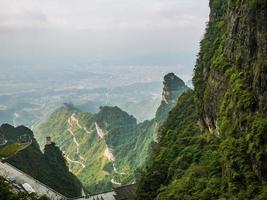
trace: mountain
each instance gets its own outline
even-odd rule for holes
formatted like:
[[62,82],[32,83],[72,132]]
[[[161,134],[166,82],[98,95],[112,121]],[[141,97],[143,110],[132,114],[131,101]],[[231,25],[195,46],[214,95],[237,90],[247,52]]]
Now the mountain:
[[154,142],[157,137],[158,124],[163,122],[166,116],[168,111],[171,110],[179,95],[187,89],[183,81],[172,73],[165,77],[163,97],[164,99],[161,104],[161,110],[158,110],[156,118],[151,120],[138,123],[136,118],[116,106],[112,107],[108,106],[101,106],[98,113],[94,114],[86,112],[82,112],[78,109],[71,105],[67,104],[59,108],[49,116],[34,127],[35,136],[42,147],[44,146],[46,137],[50,136],[63,151],[66,159],[71,170],[80,180],[90,193],[96,193],[108,191],[115,187],[131,184],[135,182],[135,175],[147,160]]
[[266,107],[267,103],[267,76],[266,63],[267,39],[266,35],[267,29],[266,19],[267,13],[267,0],[240,1],[210,0],[211,13],[205,36],[201,42],[201,46],[196,65],[193,81],[195,90],[191,90],[180,96],[175,107],[170,113],[167,120],[160,129],[158,143],[153,150],[153,154],[144,171],[138,180],[136,199],[156,200],[205,199],[235,199],[239,200],[249,199],[260,200],[267,199],[267,139],[266,135],[267,129]]
[[[30,137],[30,145],[23,149],[24,150],[17,151],[13,154],[5,158],[4,162],[7,162],[29,175],[31,176],[62,194],[68,197],[79,197],[81,194],[82,186],[78,179],[74,175],[70,173],[65,160],[59,148],[53,143],[45,145],[44,153],[41,152],[39,145],[35,139],[31,130],[23,126],[15,127],[7,124],[3,124],[0,128],[0,132],[4,134],[6,140],[16,140],[16,138],[20,138],[21,142],[24,140],[25,135]],[[27,145],[29,140],[27,136]],[[9,143],[5,144],[9,146]]]
[[159,126],[161,126],[167,117],[172,108],[176,105],[177,99],[181,94],[187,90],[188,90],[188,88],[185,84],[183,80],[182,80],[173,73],[168,73],[170,74],[165,75],[163,85],[164,85],[162,95],[162,100],[160,105],[156,113],[155,119]]

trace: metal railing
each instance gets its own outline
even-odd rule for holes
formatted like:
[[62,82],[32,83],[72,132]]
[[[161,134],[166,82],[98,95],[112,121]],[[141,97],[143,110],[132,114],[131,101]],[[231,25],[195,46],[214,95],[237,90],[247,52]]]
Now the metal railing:
[[2,163],[10,167],[11,168],[12,168],[25,176],[31,179],[40,185],[46,188],[47,190],[52,192],[57,196],[61,197],[63,199],[71,199],[69,198],[68,198],[60,193],[51,188],[43,183],[42,183],[36,179],[22,171],[21,170],[6,162],[3,163],[2,161]]
[[[0,162],[6,165],[11,168],[12,168],[25,176],[31,179],[40,185],[44,187],[49,191],[53,192],[55,195],[56,196],[60,197],[61,199],[68,200],[86,199],[88,199],[93,196],[97,195],[101,195],[106,194],[112,192],[116,192],[116,190],[106,191],[101,193],[89,195],[85,197],[86,196],[82,196],[73,198],[67,197],[51,188],[43,183],[41,182],[29,175],[17,168],[10,164],[6,162]],[[121,187],[126,187],[130,185],[125,185],[127,186],[123,186]]]

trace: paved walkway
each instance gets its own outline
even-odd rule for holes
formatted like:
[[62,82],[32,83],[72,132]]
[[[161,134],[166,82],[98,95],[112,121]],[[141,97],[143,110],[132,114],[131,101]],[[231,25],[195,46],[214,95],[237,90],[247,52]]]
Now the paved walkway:
[[40,182],[32,177],[28,175],[16,168],[7,163],[4,163],[0,162],[0,175],[4,177],[5,178],[14,178],[16,183],[19,184],[27,183],[35,190],[38,195],[44,195],[48,196],[51,200],[56,200],[67,199],[66,197],[62,195],[45,185]]
[[4,163],[0,161],[0,176],[1,176],[7,179],[9,178],[15,180],[15,183],[20,184],[28,183],[36,192],[38,196],[44,195],[48,196],[51,200],[98,200],[115,200],[117,199],[113,196],[117,194],[116,191],[109,192],[96,195],[85,198],[86,197],[80,198],[68,198],[45,185],[32,177],[26,174],[18,169],[7,163]]

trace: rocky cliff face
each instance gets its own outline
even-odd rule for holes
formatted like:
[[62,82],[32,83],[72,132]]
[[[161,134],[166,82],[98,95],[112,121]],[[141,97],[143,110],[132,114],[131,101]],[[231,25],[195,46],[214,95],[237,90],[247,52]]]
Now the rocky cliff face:
[[158,126],[161,126],[165,119],[166,119],[169,112],[175,105],[179,96],[188,89],[183,80],[182,80],[177,76],[173,73],[170,73],[164,76],[163,86],[162,99],[160,106],[157,110],[155,119],[158,124]]
[[193,82],[196,90],[188,92],[180,97],[177,104],[160,130],[161,137],[155,150],[150,163],[139,181],[137,199],[155,199],[159,200],[190,199],[267,199],[266,187],[267,168],[267,141],[266,96],[267,58],[266,32],[267,0],[210,0],[211,13],[205,36],[201,43],[201,48],[197,60]]
[[[206,37],[202,42],[202,49],[196,67],[194,82],[196,89],[200,123],[205,128],[218,137],[228,137],[243,140],[239,145],[243,145],[247,146],[250,157],[254,171],[260,178],[267,179],[266,168],[267,166],[266,151],[262,149],[265,145],[265,140],[256,146],[252,147],[255,143],[260,134],[255,129],[266,127],[267,79],[267,61],[266,57],[267,53],[267,39],[266,35],[267,27],[267,18],[266,1],[211,1],[211,13],[209,25],[207,30]],[[212,52],[206,52],[205,49],[212,49]],[[227,157],[224,162],[230,162]],[[261,154],[261,157],[255,156]]]
[[164,80],[163,85],[164,85],[163,89],[162,98],[162,103],[165,104],[171,104],[176,103],[178,97],[181,92],[182,91],[183,91],[187,88],[183,80],[182,80],[173,73],[170,73],[164,76]]
[[267,42],[266,33],[266,14],[265,1],[210,1],[211,9],[210,20],[205,39],[201,42],[202,46],[202,50],[199,55],[195,71],[194,82],[198,99],[199,107],[200,123],[214,134],[219,134],[218,123],[219,114],[222,109],[222,100],[225,95],[231,93],[236,90],[237,103],[247,104],[241,101],[247,101],[251,108],[245,107],[239,109],[254,112],[257,110],[264,116],[266,112],[266,90],[267,86],[266,79],[266,46]]

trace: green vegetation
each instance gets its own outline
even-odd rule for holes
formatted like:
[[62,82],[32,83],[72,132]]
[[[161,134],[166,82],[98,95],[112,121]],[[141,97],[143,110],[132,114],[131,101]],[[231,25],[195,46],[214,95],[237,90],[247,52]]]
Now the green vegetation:
[[30,143],[26,144],[16,143],[11,143],[13,144],[8,144],[1,148],[0,149],[0,157],[2,157],[6,158],[16,154],[18,152],[27,147]]
[[[49,117],[47,121],[36,126],[34,130],[37,138],[41,141],[45,141],[45,137],[49,135],[53,141],[57,143],[64,152],[66,158],[69,159],[68,163],[71,170],[81,181],[86,188],[91,193],[97,193],[110,190],[114,187],[120,186],[112,183],[112,179],[124,185],[134,182],[134,174],[135,170],[144,163],[146,159],[148,146],[152,142],[154,130],[152,127],[153,122],[147,121],[139,125],[137,124],[136,119],[117,107],[101,107],[99,113],[93,115],[89,113],[83,113],[66,107],[62,107],[57,110]],[[105,135],[104,138],[98,136],[95,122]],[[110,160],[106,154],[107,146],[114,157],[114,161]],[[145,132],[148,130],[150,131],[149,135]],[[75,143],[72,133],[75,135]],[[78,120],[79,125],[74,121]],[[45,144],[41,143],[42,147]],[[70,122],[71,116],[73,117]]]
[[211,11],[210,18],[205,36],[201,43],[201,48],[195,69],[194,81],[195,91],[188,92],[180,97],[176,106],[170,113],[167,120],[160,130],[159,144],[154,147],[152,158],[145,169],[139,177],[137,195],[136,199],[145,200],[155,199],[160,200],[188,199],[192,200],[207,199],[262,200],[267,198],[267,135],[266,105],[267,101],[266,86],[266,44],[266,24],[264,16],[266,16],[266,1],[238,1],[210,0]]
[[79,179],[90,193],[96,193],[108,191],[121,185],[127,185],[135,182],[135,177],[148,158],[154,145],[154,140],[157,139],[157,133],[159,125],[166,119],[168,113],[173,107],[178,96],[187,89],[183,81],[172,73],[165,76],[164,89],[167,103],[163,100],[157,112],[155,119],[143,122],[138,124],[136,119],[118,107],[107,107],[109,106],[100,107],[100,111],[95,114],[80,111],[72,106],[66,105],[58,109],[45,120],[33,128],[37,139],[43,148],[46,136],[51,136],[52,140],[62,149],[68,162],[70,169]]
[[[189,91],[181,96],[175,108],[171,111],[167,120],[162,127],[160,133],[160,144],[155,147],[151,160],[147,165],[147,167],[139,181],[138,195],[138,199],[154,199],[159,194],[158,199],[183,199],[185,194],[182,192],[187,192],[191,190],[192,193],[196,193],[197,188],[201,187],[205,188],[208,184],[204,184],[201,180],[197,181],[197,177],[203,176],[203,179],[208,172],[209,174],[208,168],[205,169],[205,165],[210,166],[217,162],[215,152],[211,155],[208,154],[212,152],[206,145],[211,147],[216,146],[216,141],[207,141],[205,135],[201,135],[198,127],[197,126],[197,117],[193,91]],[[195,165],[202,160],[203,164],[200,166]],[[219,173],[218,171],[214,170],[214,175]],[[199,195],[195,197],[199,200]],[[202,148],[204,152],[200,152]]]
[[[10,131],[12,132],[9,134],[5,134],[6,131],[2,128],[4,127],[0,127],[0,139],[1,143],[0,148],[0,158],[6,158],[10,157],[14,155],[20,151],[27,147],[31,144],[31,135],[26,133],[20,132],[19,134],[15,132]],[[5,128],[10,130],[14,127],[12,127],[8,125],[4,125]]]

